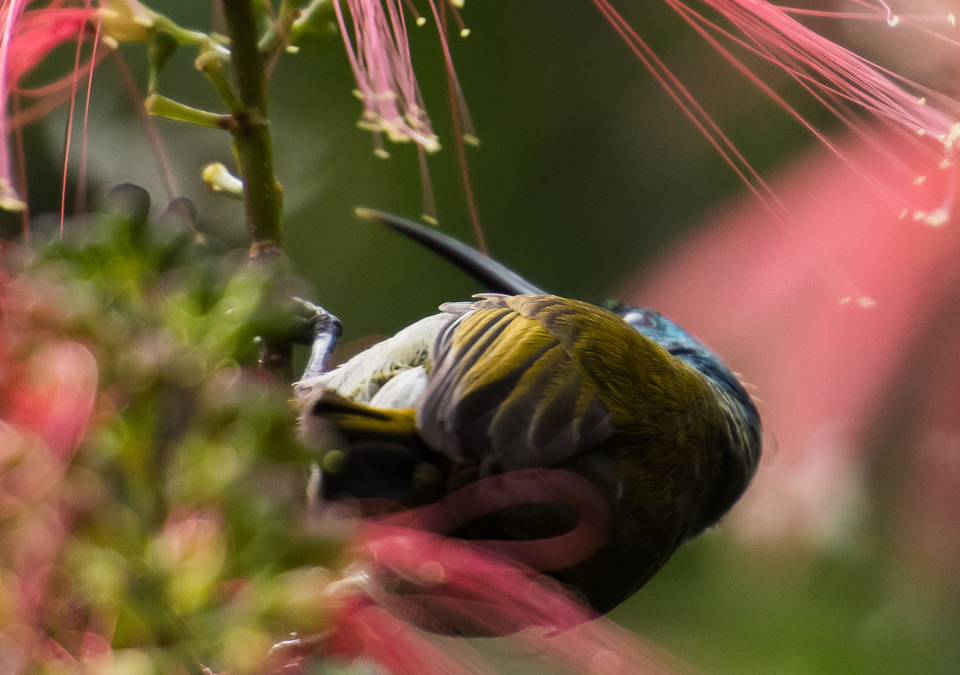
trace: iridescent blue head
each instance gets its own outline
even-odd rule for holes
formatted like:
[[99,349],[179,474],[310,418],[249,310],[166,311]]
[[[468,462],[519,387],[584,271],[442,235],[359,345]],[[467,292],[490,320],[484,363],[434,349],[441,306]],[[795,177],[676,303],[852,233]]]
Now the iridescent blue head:
[[759,415],[751,399],[736,377],[716,354],[674,322],[656,311],[612,301],[604,303],[605,308],[617,314],[642,334],[655,341],[674,356],[688,363],[728,392],[759,422]]

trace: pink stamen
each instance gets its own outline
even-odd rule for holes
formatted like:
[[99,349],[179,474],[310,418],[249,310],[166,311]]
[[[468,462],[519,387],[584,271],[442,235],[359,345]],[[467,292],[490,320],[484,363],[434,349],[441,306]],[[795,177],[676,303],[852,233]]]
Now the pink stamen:
[[7,63],[7,75],[13,83],[38,64],[54,48],[77,35],[85,29],[93,10],[80,8],[64,8],[53,10],[49,7],[28,11],[16,20],[15,32]]
[[469,35],[470,31],[466,26],[461,14],[458,10],[457,7],[451,4],[449,9],[454,18],[454,20],[457,25],[460,36],[465,37]]
[[[60,221],[60,233],[62,237],[65,219],[66,192],[68,177],[69,158],[76,101],[76,97],[79,78],[77,74],[80,68],[83,40],[82,32],[77,38],[73,70],[74,76],[72,80],[67,121],[62,178]],[[89,8],[89,0],[86,0],[85,4],[87,9]]]
[[333,4],[349,59],[365,109],[360,125],[377,133],[382,133],[395,142],[413,141],[429,152],[439,149],[439,142],[431,127],[413,69],[406,32],[406,23],[402,8],[396,0],[347,0],[353,31],[349,30],[339,1]]
[[[453,97],[456,101],[455,111],[459,111],[463,126],[457,132],[460,138],[476,141],[476,130],[469,112],[464,95],[455,70],[447,36],[446,13],[447,4],[441,4],[442,14],[438,14],[436,3],[431,0],[430,5],[431,11],[437,24],[441,29],[439,33],[441,46],[443,52],[445,64],[448,72],[448,84],[453,92]],[[462,21],[454,7],[454,13],[459,23]],[[464,29],[461,22],[461,31]]]
[[0,52],[0,110],[0,202],[7,202],[13,206],[20,201],[13,187],[8,144],[9,132],[8,121],[5,111],[11,88],[10,86],[11,78],[7,65],[10,61],[13,41],[17,22],[23,12],[28,0],[7,0],[0,7]]
[[[74,213],[82,213],[85,209],[87,160],[88,135],[90,106],[94,68],[89,68],[85,98],[82,135],[81,140],[80,163],[75,199]],[[102,15],[98,15],[96,24],[92,50],[96,53],[100,40],[102,25]]]
[[474,652],[449,653],[451,649],[464,650],[464,644],[446,643],[442,653],[421,633],[411,630],[410,623],[439,633],[505,635],[522,649],[534,651],[545,661],[569,673],[624,675],[660,675],[673,671],[650,649],[627,631],[600,617],[555,581],[481,547],[416,529],[366,522],[358,534],[355,554],[366,566],[358,584],[345,584],[336,592],[337,606],[329,630],[314,643],[314,651],[320,657],[369,658],[398,675],[442,672],[456,675],[495,672]]
[[[477,242],[478,249],[486,255],[488,250],[473,192],[465,146],[467,142],[476,144],[476,133],[454,66],[447,39],[446,5],[442,3],[440,14],[438,18],[435,4],[431,2],[431,9],[441,28],[440,33],[446,68],[448,96],[456,139],[455,146],[460,174],[471,223]],[[454,14],[460,26],[461,35],[464,30],[461,17],[454,7]]]
[[[855,178],[824,151],[815,148],[782,171],[772,185],[787,200],[804,230],[823,248],[837,253],[843,265],[877,299],[870,311],[859,311],[855,297],[842,302],[819,289],[819,261],[770,226],[766,213],[752,200],[734,200],[661,261],[659,270],[644,269],[645,283],[625,283],[619,294],[663,309],[725,354],[733,368],[746,374],[762,393],[765,425],[776,430],[779,448],[771,466],[780,465],[751,488],[729,524],[751,537],[800,536],[816,547],[837,540],[822,535],[834,525],[852,520],[839,502],[862,487],[857,481],[866,454],[876,450],[876,428],[890,408],[891,391],[904,392],[903,372],[926,373],[908,394],[919,417],[897,441],[897,448],[909,453],[915,437],[934,428],[921,417],[928,399],[950,412],[951,434],[956,430],[958,366],[953,343],[940,337],[956,332],[959,240],[955,234],[918,227],[908,213],[903,220],[858,186]],[[938,162],[911,144],[892,142],[890,149],[930,177],[923,184],[910,187],[922,202],[944,191],[950,176],[937,171]],[[852,136],[842,145],[844,151],[878,174],[889,172],[888,164],[869,163],[875,151]],[[712,302],[699,301],[695,293],[709,287]],[[925,447],[907,462],[922,467]],[[717,284],[717,279],[730,269],[743,271]],[[730,322],[730,307],[737,307],[737,321]],[[826,471],[802,475],[818,465]],[[830,497],[831,484],[841,490]]]
[[[23,202],[28,205],[29,199],[26,165],[26,153],[24,145],[22,129],[15,127],[14,132],[16,159],[16,170],[17,182]],[[28,207],[21,210],[21,229],[26,244],[30,245],[30,216]],[[20,97],[15,91],[12,96],[12,102],[13,118],[17,117],[20,111]]]
[[409,13],[414,17],[416,25],[421,26],[425,24],[426,20],[420,13],[417,9],[412,0],[404,0],[404,3]]
[[607,0],[592,0],[637,57],[659,84],[741,179],[752,193],[779,219],[787,216],[775,193],[770,189],[759,174],[739,151],[734,143],[722,130],[679,79],[610,4]]
[[[775,103],[779,107],[792,117],[869,185],[882,199],[890,199],[889,190],[848,158],[822,133],[788,103],[783,97],[756,75],[728,49],[706,30],[710,28],[757,55],[769,60],[775,60],[762,44],[754,46],[743,41],[719,27],[713,25],[702,15],[689,9],[681,2],[674,0],[666,0],[690,26],[694,30],[704,38],[710,45]],[[832,103],[815,89],[804,74],[786,63],[781,63],[782,68],[816,100],[833,113],[856,134],[870,138],[870,134],[853,121],[851,115],[841,110],[838,103]]]
[[[364,103],[364,112],[359,126],[375,133],[375,153],[380,156],[389,156],[381,140],[381,134],[393,142],[413,141],[423,151],[429,153],[439,149],[440,145],[425,108],[413,68],[407,33],[406,13],[410,14],[418,27],[427,22],[410,0],[344,0],[349,10],[351,31],[340,2],[333,3],[349,61],[357,83],[357,95]],[[456,139],[457,156],[471,219],[480,249],[487,252],[470,181],[464,143],[476,144],[476,133],[454,68],[447,35],[447,0],[429,0],[428,5],[437,28],[446,69],[449,96]],[[426,220],[436,221],[425,158],[420,154],[419,159],[424,189],[424,216]],[[449,3],[461,36],[467,35],[467,31],[454,3]]]
[[[76,36],[78,40],[78,48],[91,13],[90,0],[85,0],[85,8],[64,8],[62,0],[54,0],[41,9],[25,11],[30,0],[4,0],[0,6],[0,200],[6,208],[23,208],[23,204],[13,187],[9,142],[9,133],[29,119],[34,119],[57,104],[46,101],[21,112],[18,105],[13,118],[6,115],[7,105],[13,92],[26,96],[35,94],[44,95],[51,90],[46,88],[30,91],[21,90],[17,84],[20,78],[45,58],[50,51],[63,42]],[[78,62],[74,74],[63,79],[59,86],[69,83],[74,87],[82,69]]]
[[425,150],[418,144],[417,152],[423,195],[423,202],[422,217],[428,222],[437,222],[437,206]]

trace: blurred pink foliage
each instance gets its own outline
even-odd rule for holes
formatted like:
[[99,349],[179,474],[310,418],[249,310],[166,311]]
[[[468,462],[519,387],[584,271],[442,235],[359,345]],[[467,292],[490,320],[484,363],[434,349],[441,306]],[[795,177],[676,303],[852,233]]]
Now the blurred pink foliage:
[[0,624],[0,661],[13,672],[21,672],[27,663],[47,659],[102,657],[110,648],[97,634],[84,632],[78,635],[79,648],[68,650],[46,637],[40,615],[47,601],[49,577],[72,518],[71,494],[63,493],[63,477],[87,428],[97,395],[98,369],[92,353],[80,343],[55,338],[30,329],[25,317],[42,302],[19,284],[4,281],[0,286],[0,516],[5,520],[4,548],[0,556],[0,606],[4,610]]
[[[361,519],[352,542],[349,567],[324,591],[334,608],[328,630],[317,636],[289,641],[276,646],[271,662],[276,672],[295,668],[312,654],[331,661],[373,660],[395,675],[438,673],[461,675],[499,672],[467,644],[431,635],[501,637],[563,672],[619,675],[675,672],[653,648],[597,613],[562,584],[538,571],[576,563],[590,556],[604,542],[608,516],[606,501],[587,479],[562,470],[527,470],[491,477],[463,487],[437,503],[409,511]],[[536,542],[466,541],[447,535],[463,523],[512,505],[558,498],[579,514],[577,527],[561,536]]]
[[336,585],[337,608],[329,631],[316,643],[317,652],[326,658],[352,660],[362,656],[383,665],[394,675],[415,675],[432,672],[460,675],[498,672],[479,655],[462,644],[452,648],[448,641],[439,650],[436,640],[414,627],[418,626],[442,634],[510,635],[511,641],[526,648],[564,672],[618,675],[653,675],[672,672],[650,647],[626,630],[601,617],[555,581],[487,549],[484,542],[467,542],[409,527],[368,521],[361,525],[354,549],[354,575]]
[[[955,219],[935,228],[891,204],[890,194],[877,195],[876,184],[899,185],[910,201],[936,205],[951,188],[952,169],[916,143],[890,144],[895,163],[874,164],[867,182],[860,179],[821,148],[792,163],[771,184],[794,218],[779,223],[753,198],[739,198],[705,220],[706,225],[660,261],[655,269],[625,284],[620,293],[639,303],[660,308],[716,349],[755,389],[771,445],[754,484],[730,519],[738,531],[755,537],[792,538],[809,543],[833,543],[863,516],[865,472],[883,433],[897,432],[890,448],[908,478],[898,494],[875,495],[888,505],[910,504],[905,528],[955,564],[960,563],[960,539],[954,516],[960,509],[960,363],[955,337],[960,326],[960,240]],[[867,167],[874,148],[850,138],[841,149],[851,160]]]

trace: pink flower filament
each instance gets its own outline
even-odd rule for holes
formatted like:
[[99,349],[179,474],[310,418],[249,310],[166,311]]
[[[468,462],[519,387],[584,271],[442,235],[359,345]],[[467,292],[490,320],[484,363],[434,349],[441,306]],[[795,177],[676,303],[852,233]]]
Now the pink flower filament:
[[[409,0],[402,4],[400,0],[345,0],[350,15],[346,17],[340,2],[333,2],[350,64],[357,82],[357,95],[364,103],[364,113],[358,125],[394,142],[413,142],[427,152],[436,152],[441,146],[432,128],[413,68],[407,32],[408,28],[406,13],[411,14],[416,25],[421,26],[427,22]],[[429,0],[430,11],[437,23],[444,57],[461,114],[463,114],[462,95],[453,68],[445,31],[446,25],[433,0]],[[461,35],[468,34],[456,10],[457,3],[450,3]],[[472,137],[472,126],[467,118],[465,137]],[[378,141],[377,154],[388,155]]]
[[[46,86],[31,90],[21,89],[18,84],[21,78],[44,59],[56,46],[83,34],[94,11],[88,0],[83,7],[63,7],[63,0],[55,0],[41,9],[25,11],[30,0],[3,0],[0,6],[0,209],[22,210],[25,206],[14,188],[9,141],[10,132],[30,120],[43,115],[64,99],[53,96],[70,88],[90,64]],[[7,113],[10,96],[15,93],[37,98],[44,98],[47,102],[12,118]]]

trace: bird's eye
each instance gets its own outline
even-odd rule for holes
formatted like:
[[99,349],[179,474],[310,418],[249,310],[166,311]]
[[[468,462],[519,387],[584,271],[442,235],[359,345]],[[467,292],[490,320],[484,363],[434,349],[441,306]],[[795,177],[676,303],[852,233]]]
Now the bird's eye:
[[641,329],[639,328],[655,327],[657,324],[656,318],[652,313],[637,310],[629,312],[623,316],[624,320],[636,328]]

